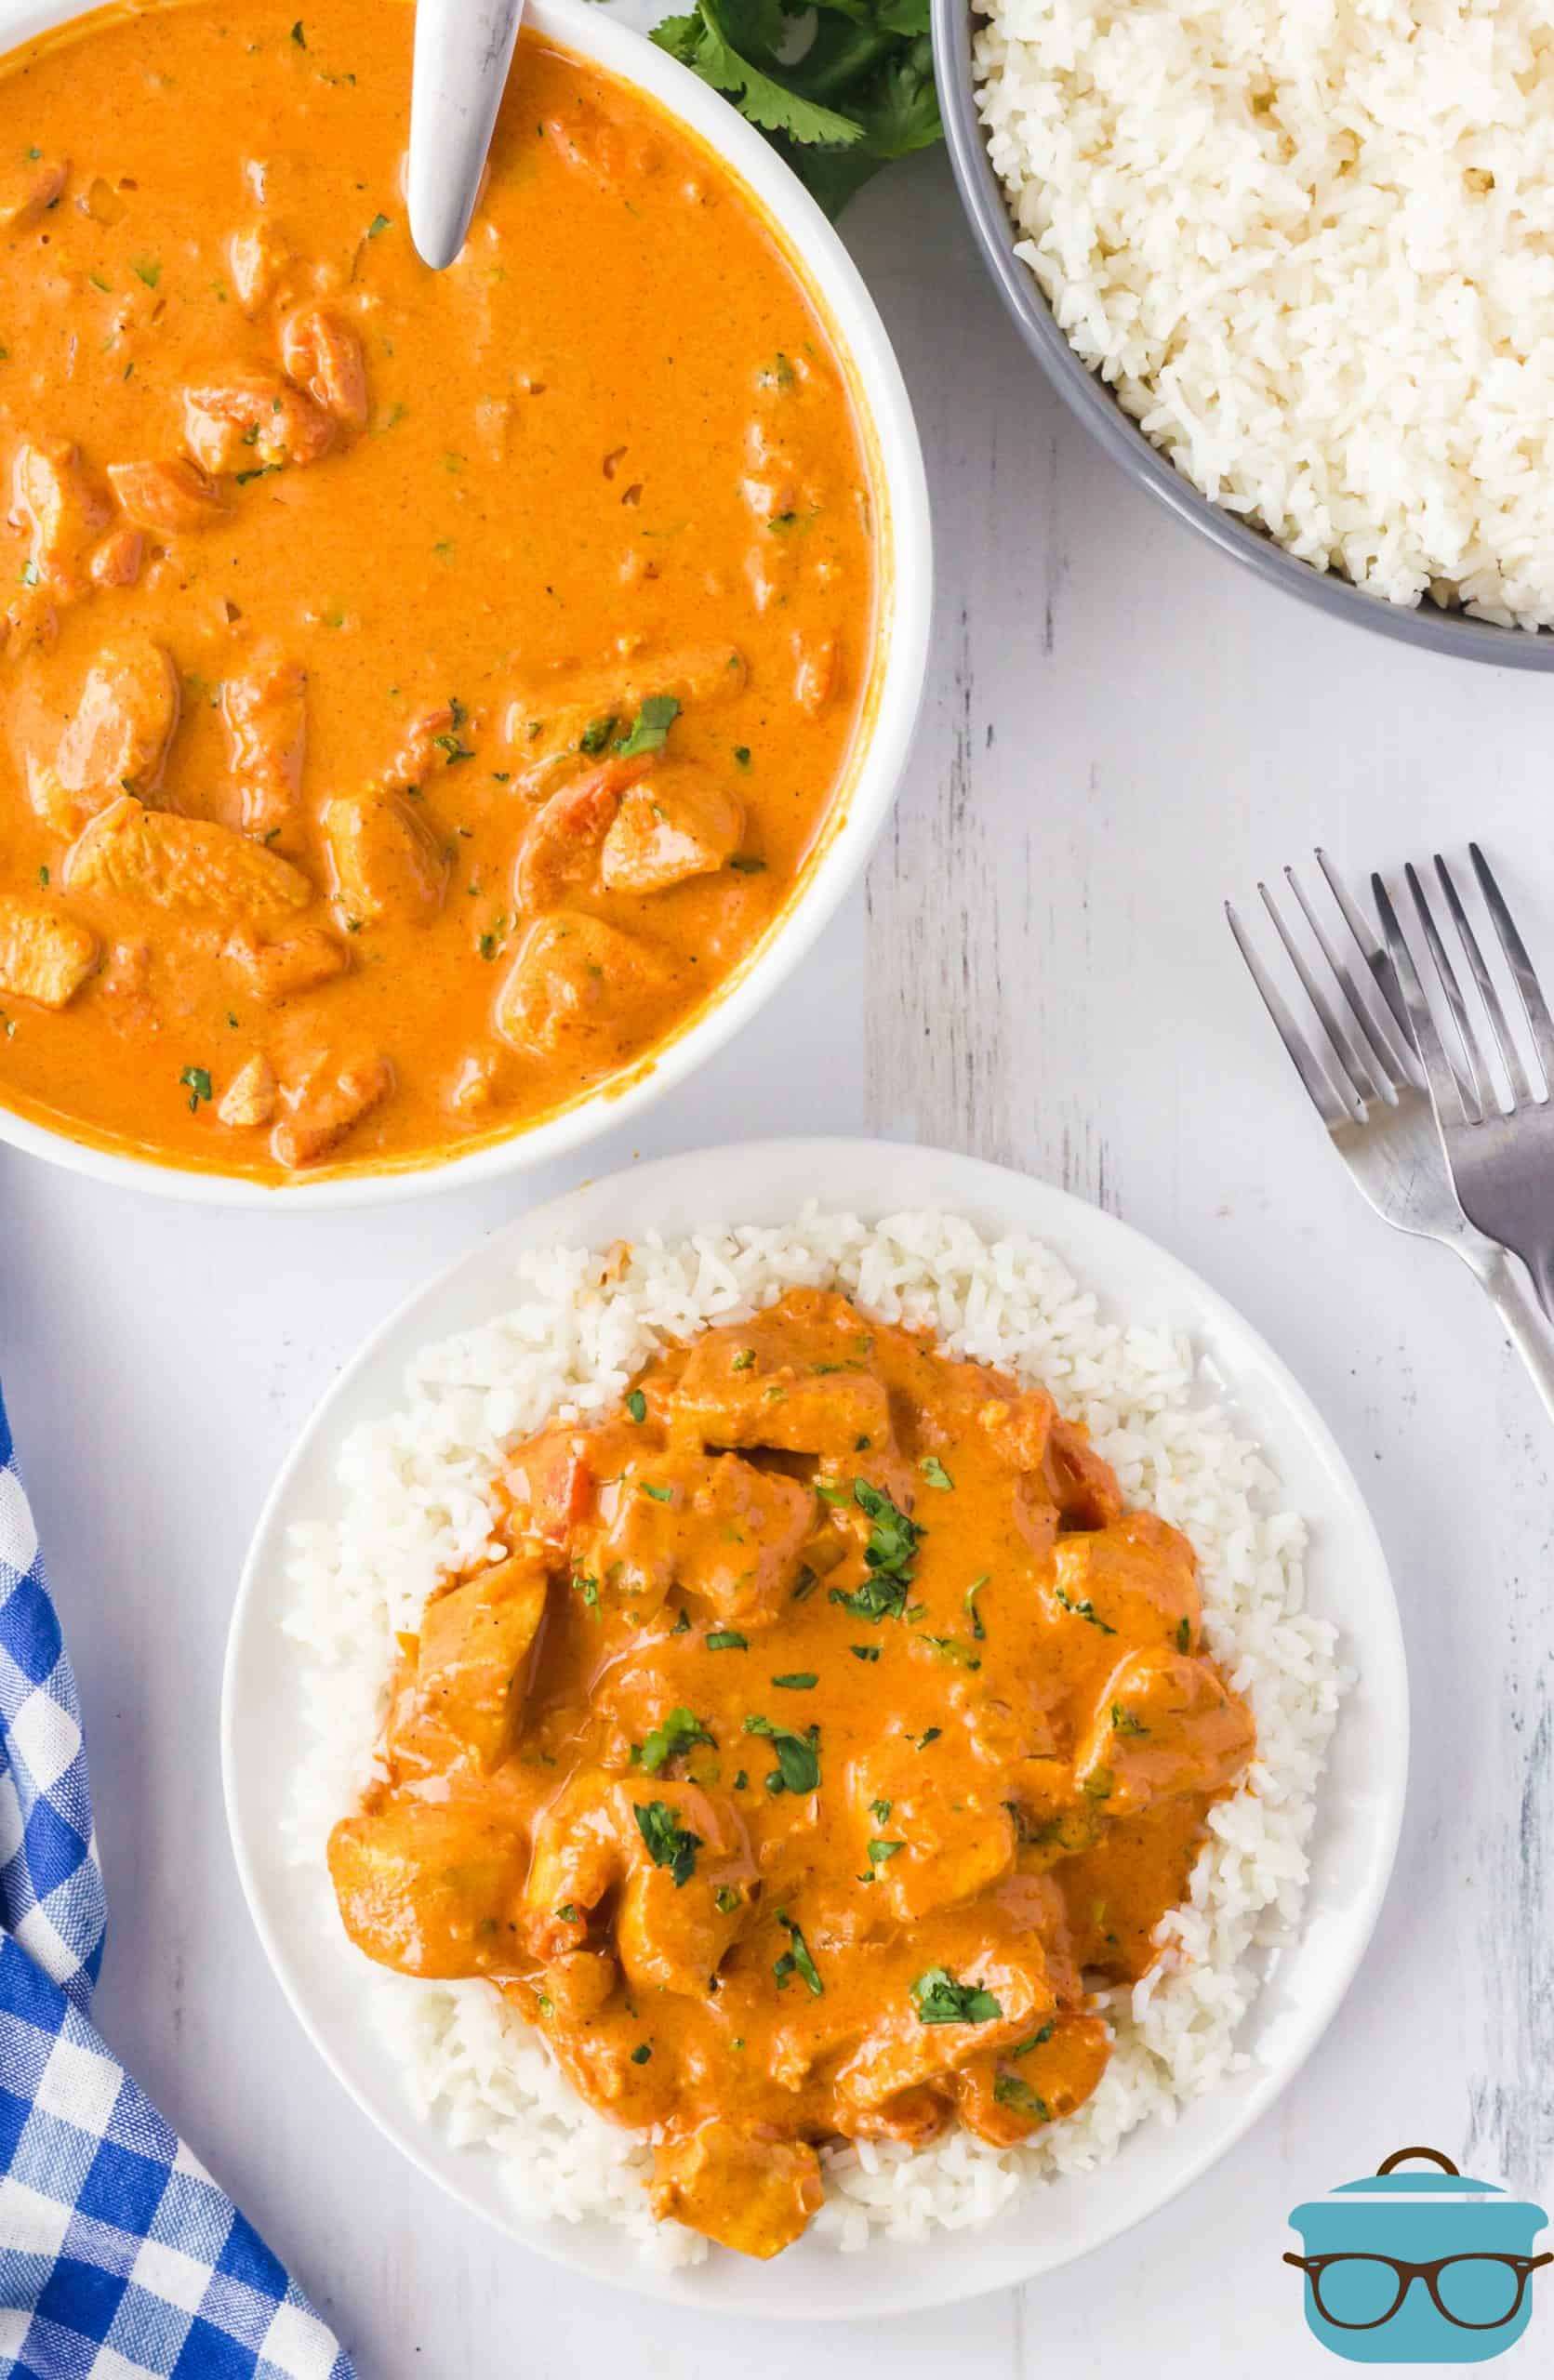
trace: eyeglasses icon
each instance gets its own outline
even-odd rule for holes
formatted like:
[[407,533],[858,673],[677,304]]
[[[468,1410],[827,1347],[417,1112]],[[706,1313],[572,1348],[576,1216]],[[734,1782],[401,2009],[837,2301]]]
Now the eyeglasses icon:
[[1337,2253],[1308,2256],[1285,2252],[1283,2261],[1306,2273],[1317,2312],[1338,2329],[1360,2331],[1375,2329],[1393,2319],[1415,2281],[1423,2281],[1439,2313],[1449,2322],[1468,2331],[1494,2330],[1514,2320],[1521,2310],[1531,2273],[1554,2261],[1554,2251],[1534,2256],[1495,2253],[1463,2254],[1419,2264],[1366,2253]]

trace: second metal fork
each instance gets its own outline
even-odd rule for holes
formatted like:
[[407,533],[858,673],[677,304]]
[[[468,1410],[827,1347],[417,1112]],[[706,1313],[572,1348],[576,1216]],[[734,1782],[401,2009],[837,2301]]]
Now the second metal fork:
[[[1448,1158],[1458,1201],[1469,1221],[1528,1264],[1546,1313],[1554,1317],[1554,1024],[1529,957],[1499,887],[1476,843],[1468,846],[1474,874],[1520,1000],[1545,1086],[1534,1091],[1483,953],[1446,862],[1437,853],[1434,870],[1493,1045],[1494,1058],[1474,1024],[1418,871],[1410,863],[1403,873],[1454,1031],[1457,1050],[1449,1050],[1433,1014],[1391,899],[1380,877],[1373,877],[1373,891]],[[1498,1057],[1502,1081],[1496,1085],[1494,1057]]]
[[1232,906],[1226,909],[1238,945],[1293,1063],[1337,1151],[1370,1204],[1385,1221],[1404,1232],[1442,1242],[1466,1263],[1492,1300],[1549,1414],[1554,1419],[1554,1329],[1516,1262],[1466,1215],[1454,1191],[1431,1103],[1409,1038],[1411,1014],[1388,955],[1381,950],[1324,853],[1316,855],[1361,970],[1343,956],[1292,869],[1284,875],[1321,955],[1320,967],[1311,965],[1265,884],[1260,894],[1331,1053],[1327,1064],[1282,997]]

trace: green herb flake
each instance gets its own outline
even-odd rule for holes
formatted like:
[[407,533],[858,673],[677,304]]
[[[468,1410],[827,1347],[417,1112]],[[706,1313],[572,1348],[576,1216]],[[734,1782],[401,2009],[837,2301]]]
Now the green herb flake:
[[672,1487],[646,1481],[639,1482],[642,1492],[653,1501],[661,1504],[670,1504],[673,1502],[674,1491]]
[[657,1775],[668,1762],[683,1754],[696,1744],[703,1743],[716,1748],[715,1738],[687,1707],[678,1706],[658,1725],[650,1730],[634,1755],[636,1763],[649,1775]]
[[1050,2110],[1046,2102],[1020,2076],[1011,2073],[1000,2072],[994,2082],[994,2097],[996,2102],[1029,2116],[1038,2122],[1044,2123],[1050,2121]]
[[797,1794],[808,1794],[819,1786],[818,1729],[813,1726],[802,1735],[782,1726],[757,1713],[745,1717],[744,1732],[768,1739],[773,1745],[778,1766],[767,1778],[768,1790],[774,1792],[788,1792]]
[[1112,1733],[1119,1738],[1136,1738],[1147,1736],[1150,1731],[1125,1705],[1114,1701],[1110,1706],[1109,1715]]
[[157,288],[161,276],[162,268],[159,260],[152,258],[132,258],[132,270],[144,284],[153,290]]
[[206,1067],[187,1066],[179,1073],[179,1081],[180,1086],[188,1090],[190,1095],[188,1104],[191,1113],[195,1113],[202,1103],[209,1103],[213,1095],[211,1077]]
[[646,1417],[646,1400],[641,1390],[632,1390],[626,1399],[626,1408],[631,1420],[638,1424],[644,1423]]
[[637,1827],[655,1868],[668,1868],[676,1888],[683,1888],[695,1872],[696,1854],[702,1846],[701,1838],[680,1825],[672,1809],[660,1800],[633,1805]]
[[50,871],[47,865],[40,865],[37,873],[37,879],[41,887],[46,888],[50,882]]
[[639,2066],[644,2066],[650,2061],[653,2054],[651,2045],[644,2042],[636,2046],[631,2054],[632,2063]]
[[293,23],[290,32],[290,38],[293,44],[305,50],[307,46],[303,22],[300,19]]
[[943,1730],[937,1726],[930,1726],[916,1741],[918,1750],[925,1750],[942,1736]]
[[770,1682],[775,1686],[785,1689],[809,1690],[817,1685],[817,1673],[803,1672],[774,1675]]
[[1055,2029],[1054,2020],[1049,2018],[1037,2031],[1016,2045],[1006,2053],[1010,2059],[1018,2060],[1035,2049],[1044,2044],[1052,2038]]
[[575,1903],[568,1901],[558,1908],[556,1913],[562,1922],[570,1924],[578,1923],[578,1913]]
[[766,872],[767,863],[764,859],[747,854],[735,854],[726,864],[735,872],[749,875]]
[[1003,2017],[1002,2003],[987,1989],[960,1983],[947,1967],[929,1968],[910,1985],[910,1993],[920,2021],[925,2025],[954,2023],[976,2025]]
[[1065,1610],[1087,1621],[1107,1635],[1116,1635],[1117,1630],[1099,1617],[1090,1599],[1072,1599],[1060,1585],[1055,1590],[1057,1602]]
[[630,758],[659,749],[666,741],[670,728],[680,714],[681,705],[676,697],[666,694],[649,695],[643,701],[632,727],[625,737],[618,742],[616,748],[621,758]]
[[784,1988],[791,1976],[796,1973],[814,1997],[823,1996],[824,1986],[799,1925],[779,1909],[777,1919],[790,1935],[790,1948],[775,1962],[773,1972],[780,1990]]
[[924,1478],[930,1486],[943,1492],[953,1491],[954,1481],[936,1456],[930,1454],[921,1460],[919,1467]]
[[711,1632],[705,1640],[705,1648],[709,1651],[719,1651],[728,1649],[748,1650],[748,1639],[736,1630],[724,1629]]
[[600,1583],[596,1577],[579,1572],[573,1575],[570,1583],[572,1590],[578,1593],[586,1609],[596,1620],[601,1617],[600,1605]]
[[863,1645],[852,1644],[848,1648],[853,1656],[865,1662],[875,1662],[879,1661],[881,1647],[877,1645]]
[[714,1893],[714,1904],[722,1914],[730,1914],[741,1906],[742,1896],[737,1886],[724,1885],[717,1888]]
[[973,1636],[977,1641],[984,1641],[986,1637],[986,1629],[976,1606],[976,1597],[983,1587],[989,1583],[990,1574],[983,1573],[966,1590],[963,1598],[963,1607],[971,1620]]
[[743,1349],[737,1353],[732,1360],[731,1369],[737,1372],[750,1368],[755,1363],[755,1355],[753,1349]]
[[382,213],[379,213],[367,227],[365,235],[368,240],[376,240],[380,234],[391,227],[392,219]]
[[733,756],[737,766],[742,770],[748,770],[751,763],[751,756],[750,747],[733,747]]
[[618,724],[618,716],[615,712],[595,717],[587,724],[578,741],[578,751],[589,756],[596,756],[604,751]]
[[1179,1621],[1175,1634],[1176,1649],[1184,1655],[1189,1651],[1191,1641],[1191,1624],[1189,1619],[1185,1616]]
[[873,1838],[869,1841],[867,1846],[867,1856],[872,1867],[878,1868],[906,1847],[904,1840]]

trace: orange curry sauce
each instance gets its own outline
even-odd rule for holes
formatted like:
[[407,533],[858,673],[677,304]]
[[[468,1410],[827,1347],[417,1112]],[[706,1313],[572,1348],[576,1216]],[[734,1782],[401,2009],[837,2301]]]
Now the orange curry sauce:
[[710,1330],[648,1367],[617,1414],[591,1427],[552,1426],[513,1454],[503,1482],[505,1559],[446,1585],[405,1648],[384,1739],[384,1781],[331,1837],[331,1872],[348,1932],[374,1959],[415,1976],[491,1977],[542,2030],[582,2097],[622,2125],[665,2127],[655,2155],[654,2207],[737,2249],[770,2256],[801,2233],[821,2199],[817,2144],[870,2135],[924,2142],[957,2119],[987,2141],[1010,2145],[1078,2107],[1107,2066],[1110,2035],[1086,1992],[1146,1972],[1161,1916],[1183,1897],[1209,1805],[1240,1779],[1255,1749],[1252,1721],[1204,1650],[1193,1552],[1150,1513],[1124,1513],[1114,1475],[1045,1395],[866,1319],[841,1296],[797,1289],[751,1322]]
[[422,1162],[510,1132],[641,1061],[707,1002],[782,911],[847,771],[872,663],[875,566],[870,478],[838,356],[777,241],[715,159],[635,93],[525,34],[466,252],[439,276],[414,257],[401,189],[410,82],[411,9],[379,1],[193,0],[166,9],[101,14],[19,59],[0,87],[0,1101],[76,1136],[180,1164],[266,1178]]

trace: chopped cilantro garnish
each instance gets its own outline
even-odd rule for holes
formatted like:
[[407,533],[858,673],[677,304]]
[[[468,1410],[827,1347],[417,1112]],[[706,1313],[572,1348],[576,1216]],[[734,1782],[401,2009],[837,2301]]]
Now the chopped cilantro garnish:
[[814,1997],[823,1996],[824,1986],[799,1925],[779,1909],[777,1918],[790,1936],[791,1947],[777,1959],[773,1969],[779,1990],[785,1987],[790,1976],[797,1973]]
[[1090,1600],[1070,1598],[1060,1585],[1055,1590],[1057,1602],[1067,1611],[1084,1620],[1108,1635],[1117,1634],[1116,1629],[1099,1617]]
[[631,2054],[632,2063],[641,2066],[650,2061],[653,2052],[650,2044],[644,2042],[637,2045]]
[[770,1681],[774,1686],[782,1688],[800,1690],[808,1690],[817,1685],[817,1673],[810,1672],[786,1673],[773,1676]]
[[976,1606],[976,1599],[979,1592],[989,1581],[990,1574],[984,1573],[972,1582],[963,1597],[963,1607],[970,1618],[974,1638],[980,1642],[986,1639],[986,1629]]
[[570,1583],[573,1591],[578,1593],[587,1610],[597,1620],[600,1616],[600,1585],[597,1577],[578,1572],[573,1575]]
[[816,1791],[819,1785],[818,1728],[812,1726],[803,1736],[780,1726],[761,1715],[750,1715],[744,1720],[744,1732],[771,1739],[778,1765],[766,1779],[769,1792],[804,1794]]
[[702,1847],[701,1839],[680,1825],[671,1807],[660,1801],[634,1805],[635,1821],[655,1867],[669,1869],[676,1888],[682,1888],[694,1874],[697,1851]]
[[874,1838],[868,1841],[867,1855],[871,1866],[877,1867],[883,1864],[905,1847],[904,1840],[894,1840]]
[[162,268],[159,260],[150,258],[140,258],[132,260],[132,269],[144,284],[153,290],[158,286]]
[[1109,1718],[1113,1733],[1120,1738],[1141,1737],[1149,1734],[1149,1729],[1124,1705],[1115,1702],[1110,1705]]
[[579,738],[578,748],[585,755],[595,756],[604,750],[618,723],[618,713],[609,713],[595,718],[588,723]]
[[669,1761],[682,1754],[699,1742],[715,1747],[715,1739],[688,1708],[678,1705],[660,1724],[650,1730],[635,1753],[636,1764],[652,1776],[657,1774]]
[[576,1924],[578,1920],[578,1911],[575,1903],[568,1901],[558,1908],[556,1914],[565,1924]]
[[920,2021],[924,2024],[979,2024],[1002,2017],[1003,2012],[998,1999],[985,1988],[961,1984],[946,1967],[930,1968],[911,1984],[910,1992]]
[[210,1103],[213,1093],[211,1076],[206,1068],[197,1066],[185,1066],[180,1073],[179,1078],[179,1085],[189,1091],[189,1106],[192,1113],[195,1113],[202,1102]]
[[727,1914],[731,1913],[741,1905],[742,1896],[738,1888],[731,1885],[724,1885],[717,1888],[714,1893],[714,1903],[721,1913]]
[[955,1486],[953,1480],[936,1456],[930,1454],[921,1460],[919,1467],[928,1484],[940,1491],[951,1491]]
[[1175,1636],[1176,1646],[1179,1652],[1186,1654],[1190,1649],[1191,1636],[1191,1626],[1189,1619],[1184,1615],[1178,1624]]
[[645,1481],[639,1483],[643,1493],[655,1501],[665,1504],[672,1502],[674,1492],[672,1487]]
[[742,1633],[734,1630],[725,1629],[711,1632],[705,1640],[705,1649],[711,1651],[729,1649],[748,1650],[748,1640]]
[[857,1658],[865,1662],[877,1662],[880,1657],[880,1646],[876,1645],[854,1645],[849,1646],[848,1650]]
[[1000,2072],[994,2082],[994,2100],[1043,2123],[1050,2121],[1050,2110],[1046,2102],[1021,2077],[1011,2073]]
[[646,1404],[644,1395],[639,1390],[632,1390],[626,1399],[626,1408],[631,1420],[639,1424],[644,1421],[646,1414]]
[[630,732],[615,748],[623,759],[659,749],[663,746],[671,727],[680,712],[680,703],[675,696],[661,694],[645,697]]
[[368,226],[365,236],[369,239],[376,239],[385,231],[391,227],[392,219],[382,213],[378,213]]
[[743,1349],[737,1353],[732,1360],[731,1368],[735,1371],[741,1371],[751,1368],[756,1360],[753,1349]]

